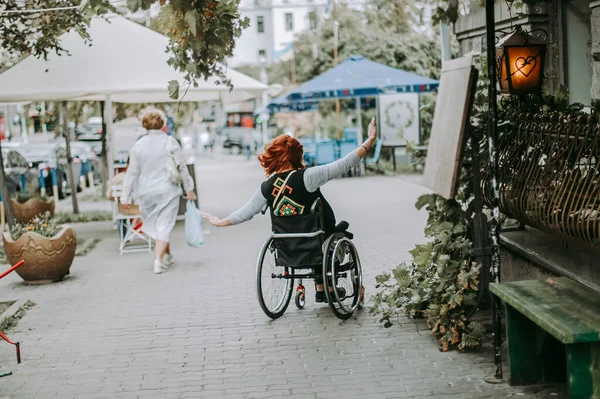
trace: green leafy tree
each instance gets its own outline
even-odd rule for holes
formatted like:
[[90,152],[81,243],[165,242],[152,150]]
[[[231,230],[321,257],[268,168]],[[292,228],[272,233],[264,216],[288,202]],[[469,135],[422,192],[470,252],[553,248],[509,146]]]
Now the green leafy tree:
[[[431,38],[414,31],[411,25],[417,23],[416,15],[418,11],[412,1],[373,0],[365,11],[357,11],[342,5],[335,8],[330,19],[326,20],[318,29],[300,34],[294,42],[294,56],[291,60],[273,63],[266,68],[270,83],[279,83],[288,87],[292,85],[292,70],[295,70],[295,80],[300,84],[309,80],[334,67],[334,20],[339,23],[338,57],[340,63],[352,55],[361,55],[374,61],[400,69],[437,79],[441,69],[441,56],[438,37],[434,33]],[[325,117],[327,129],[331,135],[336,131],[333,102],[324,101],[319,104],[319,112]],[[351,101],[341,101],[341,119],[356,115]],[[239,70],[256,78],[260,77],[260,66],[242,66]],[[432,107],[421,112],[423,124],[431,123],[433,111]],[[363,113],[363,120],[365,129],[372,116],[372,111]],[[424,131],[429,131],[424,125]]]

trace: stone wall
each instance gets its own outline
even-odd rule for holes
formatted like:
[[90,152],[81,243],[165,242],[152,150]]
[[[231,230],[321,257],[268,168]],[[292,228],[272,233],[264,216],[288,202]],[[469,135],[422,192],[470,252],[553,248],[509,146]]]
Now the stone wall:
[[600,99],[600,1],[595,1],[591,2],[590,6],[592,9],[591,23],[592,37],[592,57],[593,61],[592,68],[592,78],[591,97],[594,101]]

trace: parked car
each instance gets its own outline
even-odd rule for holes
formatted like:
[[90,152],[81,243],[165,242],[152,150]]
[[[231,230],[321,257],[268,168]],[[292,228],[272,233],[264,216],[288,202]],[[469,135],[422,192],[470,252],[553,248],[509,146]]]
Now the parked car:
[[[13,193],[19,192],[25,194],[32,195],[38,193],[40,189],[39,172],[37,168],[25,160],[25,159],[19,152],[14,149],[8,148],[3,148],[2,152],[4,164],[4,168],[7,179],[8,187],[10,192]],[[25,178],[25,186],[23,187],[21,178],[22,174]]]
[[223,148],[227,149],[236,154],[242,153],[247,145],[249,145],[252,151],[256,151],[261,140],[261,136],[259,132],[251,128],[235,127],[229,127],[222,130],[223,144]]
[[101,117],[90,117],[84,126],[82,130],[77,132],[78,139],[80,140],[84,139],[89,140],[100,140],[103,132],[102,119]]
[[[52,180],[51,169],[56,167],[56,172],[57,184],[59,192],[59,198],[65,198],[71,190],[67,174],[67,169],[66,150],[57,144],[35,144],[33,145],[22,145],[18,147],[19,151],[28,162],[40,170],[44,179],[47,192],[51,194],[52,186]],[[77,158],[73,159],[73,171],[77,192],[81,189],[79,182],[81,169],[80,164],[81,161]]]
[[93,152],[95,153],[97,157],[100,157],[102,153],[102,142],[98,140],[94,139],[89,139],[86,137],[80,136],[78,140],[78,142],[82,142],[86,144],[91,146]]
[[[93,149],[89,143],[83,142],[71,142],[71,149],[72,157],[79,159],[84,162],[90,161],[95,182],[101,181],[102,175],[102,164],[100,159]],[[87,166],[86,167],[86,173],[88,173]]]

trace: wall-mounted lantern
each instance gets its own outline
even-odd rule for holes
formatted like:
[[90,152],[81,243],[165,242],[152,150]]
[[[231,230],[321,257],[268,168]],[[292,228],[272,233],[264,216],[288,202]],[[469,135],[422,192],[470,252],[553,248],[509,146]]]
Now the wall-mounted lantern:
[[544,68],[546,52],[546,42],[532,35],[518,26],[515,31],[501,38],[496,46],[497,70],[501,93],[519,95],[540,93],[542,89],[544,76]]

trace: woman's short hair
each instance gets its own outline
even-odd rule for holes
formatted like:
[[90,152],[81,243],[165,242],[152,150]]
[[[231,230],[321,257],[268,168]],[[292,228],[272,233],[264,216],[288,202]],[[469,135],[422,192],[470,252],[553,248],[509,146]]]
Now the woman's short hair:
[[284,134],[274,139],[270,144],[266,146],[264,153],[259,155],[258,159],[263,168],[265,169],[267,176],[269,176],[278,171],[292,169],[300,169],[304,168],[303,161],[303,145],[295,138]]
[[166,122],[166,117],[164,113],[160,110],[156,109],[150,109],[143,113],[142,118],[142,124],[145,129],[150,130],[159,130],[163,128]]

